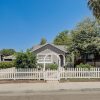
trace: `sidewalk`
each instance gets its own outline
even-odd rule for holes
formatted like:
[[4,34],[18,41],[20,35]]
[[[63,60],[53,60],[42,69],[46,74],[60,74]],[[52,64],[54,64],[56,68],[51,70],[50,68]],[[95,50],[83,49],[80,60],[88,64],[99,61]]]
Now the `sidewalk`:
[[54,82],[49,82],[45,83],[23,83],[9,84],[0,84],[0,93],[4,93],[17,92],[24,92],[26,93],[31,92],[29,93],[34,92],[49,91],[53,91],[68,90],[100,90],[100,82],[68,82],[64,83]]

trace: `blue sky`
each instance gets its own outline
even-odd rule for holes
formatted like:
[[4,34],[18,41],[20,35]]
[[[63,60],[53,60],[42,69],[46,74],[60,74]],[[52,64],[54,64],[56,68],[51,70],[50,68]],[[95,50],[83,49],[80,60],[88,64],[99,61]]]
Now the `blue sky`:
[[62,31],[66,30],[70,30],[74,28],[76,24],[86,17],[90,16],[91,17],[92,15],[90,11],[87,6],[87,0],[0,0],[0,49],[7,48],[12,48],[18,50],[16,51],[25,50],[28,48],[31,48],[32,46],[37,44],[39,43],[41,38],[44,37],[49,41],[47,42],[52,42],[52,41],[57,34]]

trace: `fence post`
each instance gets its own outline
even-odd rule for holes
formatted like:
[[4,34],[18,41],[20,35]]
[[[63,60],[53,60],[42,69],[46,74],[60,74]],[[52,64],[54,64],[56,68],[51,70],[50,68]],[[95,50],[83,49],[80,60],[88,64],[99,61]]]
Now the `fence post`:
[[37,68],[37,72],[39,76],[39,81],[41,78],[41,70],[38,70]]
[[16,75],[16,68],[14,68],[13,72],[14,76],[13,74],[13,79],[16,80],[15,73]]
[[58,69],[57,72],[57,80],[60,81],[60,69]]
[[43,74],[44,82],[46,79],[46,72],[47,71],[43,70]]
[[57,73],[58,75],[58,80],[59,82],[61,78],[61,74],[63,70],[61,69],[63,68],[59,68],[57,72],[59,73]]

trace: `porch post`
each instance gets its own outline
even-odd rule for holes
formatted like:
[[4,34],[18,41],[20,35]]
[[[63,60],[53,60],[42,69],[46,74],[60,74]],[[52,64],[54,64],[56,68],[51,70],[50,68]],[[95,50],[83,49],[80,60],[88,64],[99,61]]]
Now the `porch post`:
[[45,71],[45,63],[44,61],[44,66],[43,71]]
[[59,58],[59,71],[61,66],[60,65],[61,62]]
[[58,75],[57,76],[59,81],[60,79],[60,69],[61,71],[60,66],[61,68],[60,63],[61,63],[59,55],[57,55],[58,61]]
[[56,55],[58,59],[58,70],[60,70],[60,63],[61,63],[59,55]]
[[46,76],[45,67],[46,62],[45,61],[47,55],[45,55],[44,59],[43,63],[44,61],[43,73],[44,71],[44,80],[46,80]]
[[63,61],[64,67],[65,65],[65,56],[63,54],[64,63]]
[[43,70],[45,71],[45,64],[46,64],[45,60],[47,56],[48,55],[45,55],[44,60],[44,66]]

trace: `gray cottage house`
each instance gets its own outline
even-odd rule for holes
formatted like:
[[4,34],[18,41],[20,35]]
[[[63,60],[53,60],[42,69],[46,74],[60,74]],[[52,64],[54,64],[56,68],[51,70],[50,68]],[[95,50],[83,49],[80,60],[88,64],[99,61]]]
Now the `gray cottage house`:
[[45,66],[45,64],[48,63],[55,63],[59,65],[59,67],[61,67],[65,66],[65,59],[68,53],[66,50],[66,47],[63,45],[57,45],[46,43],[48,44],[41,45],[37,45],[33,47],[31,52],[35,53],[37,56],[37,63],[41,63],[44,64],[44,68]]

